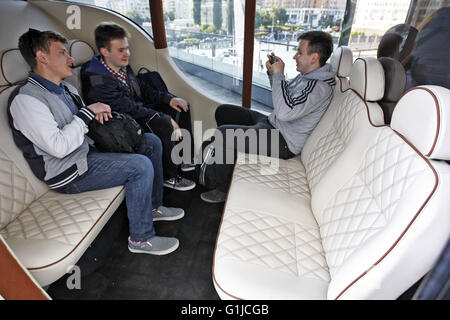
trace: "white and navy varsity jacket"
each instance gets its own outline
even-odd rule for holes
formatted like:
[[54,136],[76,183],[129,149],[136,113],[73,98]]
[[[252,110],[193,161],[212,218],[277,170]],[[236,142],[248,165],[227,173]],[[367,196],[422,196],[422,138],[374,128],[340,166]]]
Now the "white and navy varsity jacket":
[[[60,87],[30,71],[30,76],[25,84],[15,89],[8,100],[8,120],[13,133],[13,137],[16,144],[22,151],[24,156],[35,175],[52,189],[60,189],[87,171],[87,156],[92,140],[86,136],[89,122],[94,119],[95,114],[84,105],[75,88],[62,80]],[[78,109],[67,90],[72,94],[82,108]]]

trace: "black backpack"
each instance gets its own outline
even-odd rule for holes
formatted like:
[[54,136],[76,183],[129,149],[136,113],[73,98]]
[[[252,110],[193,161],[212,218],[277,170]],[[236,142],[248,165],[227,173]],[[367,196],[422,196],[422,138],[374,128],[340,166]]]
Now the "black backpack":
[[115,112],[111,112],[113,117],[102,124],[96,120],[90,121],[88,136],[94,140],[95,145],[99,151],[105,152],[126,153],[136,153],[143,135],[143,131],[139,124],[130,116],[126,114]]
[[158,72],[154,71],[151,71],[145,67],[141,67],[138,72],[137,77],[138,82],[143,100],[145,104],[156,104],[161,103],[162,98],[168,93],[168,89],[164,81]]

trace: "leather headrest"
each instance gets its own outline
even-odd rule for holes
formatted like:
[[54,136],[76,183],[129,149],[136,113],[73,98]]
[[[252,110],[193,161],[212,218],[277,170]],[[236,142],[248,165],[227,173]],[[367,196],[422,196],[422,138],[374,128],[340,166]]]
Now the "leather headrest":
[[86,62],[91,60],[95,53],[93,48],[86,42],[82,40],[74,39],[76,40],[70,40],[67,45],[69,54],[74,60],[74,64],[73,62],[74,67],[77,67],[81,65]]
[[330,63],[334,71],[338,77],[346,77],[350,76],[353,60],[353,56],[352,52],[350,48],[346,46],[342,46],[335,49],[330,59]]
[[14,48],[3,51],[0,56],[0,85],[11,85],[27,79],[30,70],[30,66],[26,62],[22,56],[18,48]]
[[360,58],[356,59],[351,68],[350,81],[350,87],[354,90],[366,101],[378,101],[384,96],[385,79],[383,67],[377,59],[373,57],[367,57],[365,58]]
[[405,70],[403,66],[399,61],[392,58],[385,57],[381,57],[377,60],[379,60],[383,67],[385,74],[385,91],[382,100],[388,102],[397,102],[400,98],[404,92],[406,84],[407,79]]
[[393,113],[390,127],[402,135],[419,150],[422,154],[431,159],[450,160],[450,90],[444,87],[428,85],[411,88],[398,102]]

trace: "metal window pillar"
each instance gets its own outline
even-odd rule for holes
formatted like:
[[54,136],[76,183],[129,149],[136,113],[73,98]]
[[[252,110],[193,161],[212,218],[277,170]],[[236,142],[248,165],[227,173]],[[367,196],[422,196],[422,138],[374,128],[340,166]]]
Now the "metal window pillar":
[[[255,20],[256,0],[245,0],[245,15],[244,38],[243,76],[242,101],[242,105],[247,108],[251,108],[252,94],[252,87],[253,65],[254,32]],[[151,18],[154,44],[156,49],[167,48],[167,45],[165,29],[163,7],[162,0],[149,0]]]
[[165,28],[164,19],[163,7],[162,0],[149,0],[149,3],[151,19],[153,35],[154,45],[156,49],[160,49],[167,48],[167,44]]

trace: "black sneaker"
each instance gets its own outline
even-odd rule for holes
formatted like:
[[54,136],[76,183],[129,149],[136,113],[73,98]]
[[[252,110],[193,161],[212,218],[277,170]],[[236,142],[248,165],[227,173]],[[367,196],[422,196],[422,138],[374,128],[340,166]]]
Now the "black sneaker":
[[213,189],[213,190],[208,191],[201,194],[200,196],[203,201],[210,203],[220,203],[225,202],[227,193],[221,191],[217,189]]
[[190,180],[178,175],[177,177],[171,178],[164,181],[164,186],[170,188],[180,191],[186,191],[194,189],[196,185],[192,180]]

